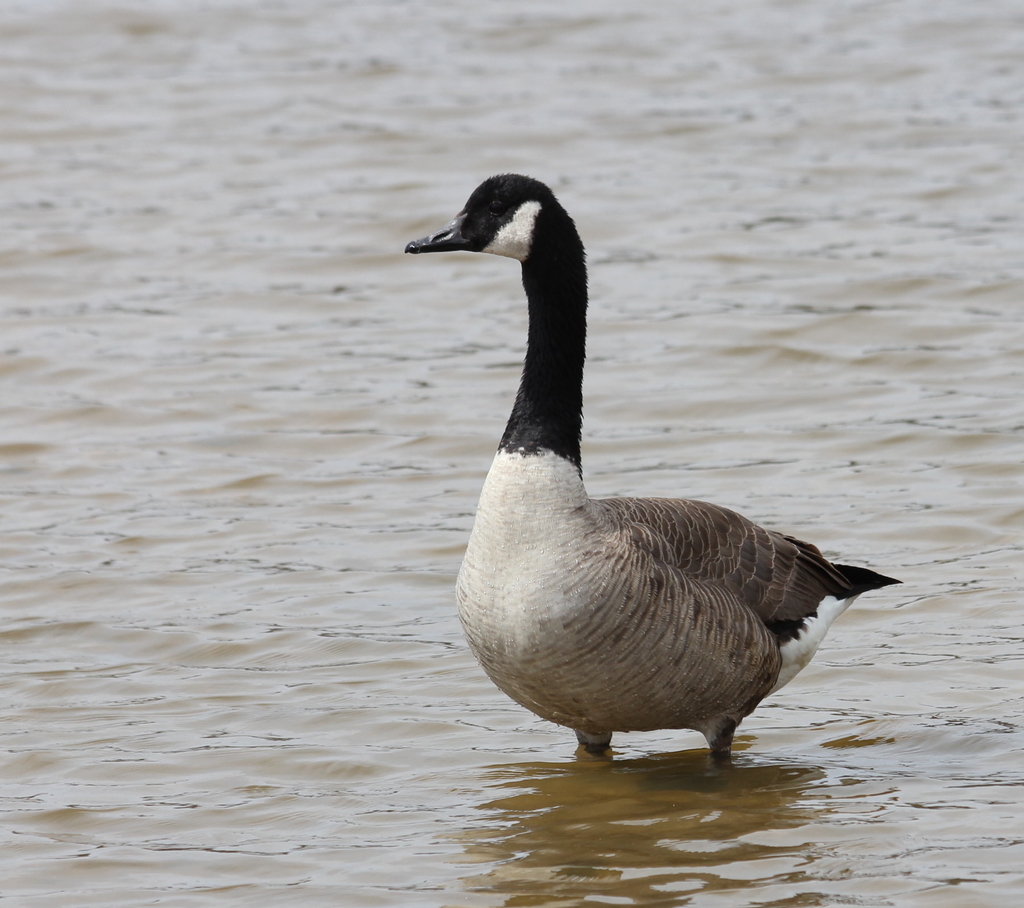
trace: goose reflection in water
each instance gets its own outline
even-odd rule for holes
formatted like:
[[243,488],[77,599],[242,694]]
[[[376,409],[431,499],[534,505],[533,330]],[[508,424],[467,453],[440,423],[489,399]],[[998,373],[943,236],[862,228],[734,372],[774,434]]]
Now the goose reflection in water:
[[582,758],[570,764],[527,763],[498,767],[487,776],[496,796],[480,807],[487,820],[460,833],[457,839],[464,851],[455,861],[489,865],[487,872],[463,880],[467,891],[487,898],[481,904],[554,908],[593,900],[595,904],[688,905],[694,895],[735,897],[738,890],[770,885],[788,889],[794,900],[771,901],[774,906],[829,904],[808,899],[809,890],[822,891],[822,882],[811,869],[818,859],[832,856],[807,844],[819,834],[813,829],[822,819],[821,791],[831,785],[824,768],[745,757],[726,766],[715,762],[704,753],[694,751],[615,761]]

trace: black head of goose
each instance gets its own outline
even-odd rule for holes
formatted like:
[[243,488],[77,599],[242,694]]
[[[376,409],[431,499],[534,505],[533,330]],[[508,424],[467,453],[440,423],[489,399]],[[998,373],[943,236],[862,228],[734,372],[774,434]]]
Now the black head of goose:
[[482,491],[475,522],[457,582],[458,611],[469,645],[491,679],[510,697],[543,718],[575,730],[579,742],[595,754],[607,750],[613,732],[687,728],[702,732],[715,755],[728,756],[736,726],[764,697],[785,685],[809,662],[832,622],[863,592],[900,582],[864,568],[829,563],[813,545],[760,527],[731,510],[701,501],[646,498],[588,499],[581,476],[580,443],[587,298],[585,252],[573,221],[546,185],[525,176],[507,174],[489,178],[474,191],[461,213],[438,232],[407,244],[406,253],[475,250],[519,259],[529,310],[529,334],[522,377],[513,409]]

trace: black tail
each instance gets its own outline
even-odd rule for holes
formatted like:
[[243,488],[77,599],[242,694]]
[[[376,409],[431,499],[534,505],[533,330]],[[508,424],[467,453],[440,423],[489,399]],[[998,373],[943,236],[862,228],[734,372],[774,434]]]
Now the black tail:
[[862,567],[834,564],[834,568],[839,571],[848,582],[850,590],[844,594],[848,597],[857,595],[870,590],[901,583],[902,581],[882,575],[874,571]]

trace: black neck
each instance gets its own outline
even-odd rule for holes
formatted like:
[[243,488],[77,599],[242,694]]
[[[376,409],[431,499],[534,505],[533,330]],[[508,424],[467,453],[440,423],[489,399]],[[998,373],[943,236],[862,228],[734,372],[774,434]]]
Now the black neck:
[[553,231],[550,219],[545,226],[559,241],[538,243],[536,235],[530,257],[523,263],[522,275],[529,308],[529,335],[523,372],[515,403],[499,447],[502,451],[535,454],[549,450],[567,459],[580,469],[580,441],[582,424],[582,387],[586,333],[587,283],[584,251],[571,219],[562,211],[553,212],[548,209],[541,213],[536,227],[549,218],[565,218]]

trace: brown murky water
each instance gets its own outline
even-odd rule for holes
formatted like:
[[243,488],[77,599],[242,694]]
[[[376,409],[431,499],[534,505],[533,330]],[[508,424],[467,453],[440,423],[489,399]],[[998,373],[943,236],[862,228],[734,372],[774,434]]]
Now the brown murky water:
[[[0,750],[0,895],[13,906],[575,906],[957,906],[1018,904],[1024,896],[1024,651],[1020,601],[1024,489],[1023,20],[1019,3],[893,2],[608,3],[42,2],[0,10],[0,264],[0,416],[3,744]],[[532,718],[493,689],[463,647],[451,589],[481,483],[513,396],[526,325],[515,263],[484,257],[402,258],[403,243],[450,218],[483,176],[519,169],[553,183],[589,243],[593,298],[584,459],[592,494],[680,495],[714,500],[906,581],[865,598],[838,624],[813,666],[744,724],[733,766],[714,768],[691,732],[620,736],[614,761],[576,760],[571,735]]]

